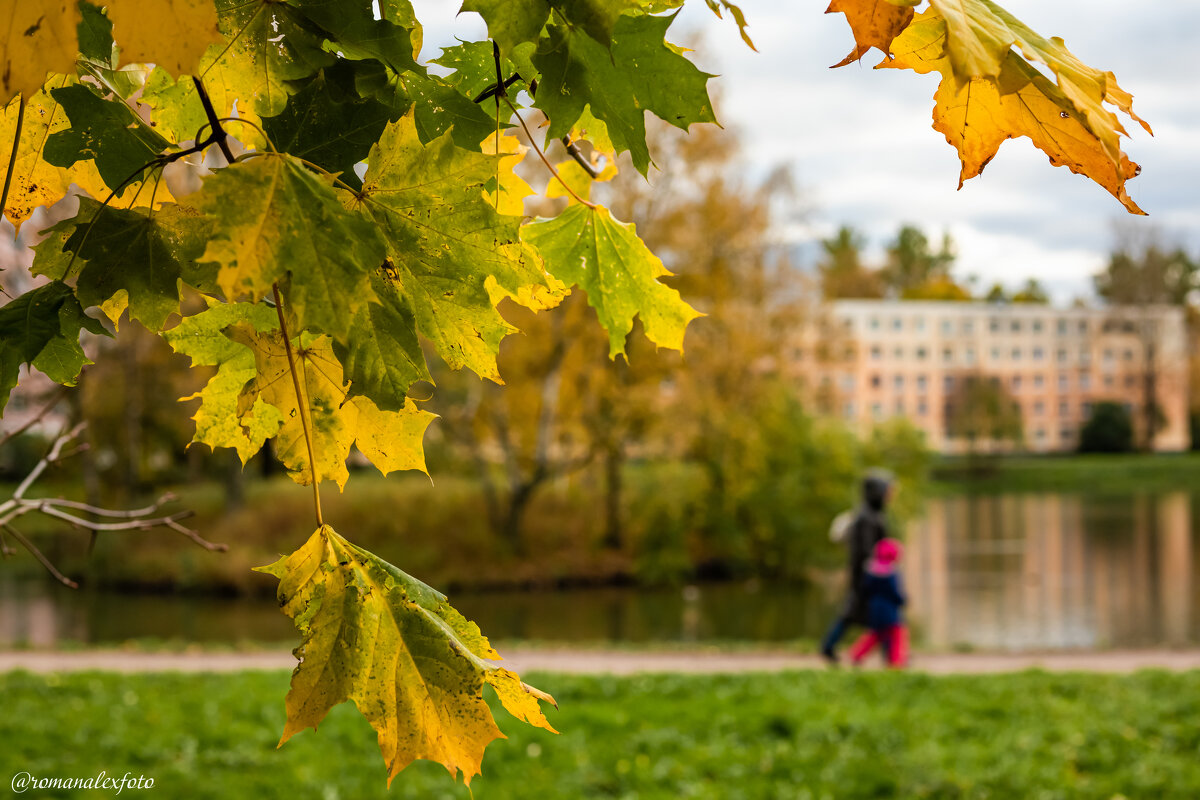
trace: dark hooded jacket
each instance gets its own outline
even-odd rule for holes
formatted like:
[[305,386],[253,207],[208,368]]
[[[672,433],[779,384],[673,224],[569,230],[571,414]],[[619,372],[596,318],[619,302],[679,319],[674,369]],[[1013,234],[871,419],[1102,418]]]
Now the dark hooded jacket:
[[865,477],[862,484],[863,502],[852,525],[847,534],[848,568],[849,575],[847,604],[844,612],[850,621],[863,625],[867,625],[867,609],[862,590],[866,565],[877,543],[888,535],[885,508],[892,479],[890,475],[882,472],[872,472]]

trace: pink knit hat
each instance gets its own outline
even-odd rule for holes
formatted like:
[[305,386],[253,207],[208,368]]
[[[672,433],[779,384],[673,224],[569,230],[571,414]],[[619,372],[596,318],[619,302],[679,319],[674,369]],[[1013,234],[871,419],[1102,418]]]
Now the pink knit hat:
[[901,543],[897,540],[892,538],[884,538],[876,544],[872,558],[868,565],[868,570],[874,574],[889,574],[894,570],[896,562],[900,560],[903,550]]

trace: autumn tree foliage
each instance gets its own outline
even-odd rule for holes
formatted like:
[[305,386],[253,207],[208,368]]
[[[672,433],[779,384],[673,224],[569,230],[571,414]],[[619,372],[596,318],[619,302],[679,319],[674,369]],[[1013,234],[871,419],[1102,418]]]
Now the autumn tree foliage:
[[[434,418],[408,390],[431,377],[422,342],[447,366],[499,383],[497,351],[514,327],[496,309],[506,299],[534,312],[552,307],[580,289],[604,330],[610,358],[625,355],[635,318],[649,343],[679,350],[696,311],[662,280],[668,272],[628,222],[588,197],[598,166],[583,151],[625,157],[644,175],[655,161],[645,133],[647,111],[681,129],[715,121],[706,75],[667,37],[682,0],[465,0],[461,10],[482,15],[489,39],[452,44],[432,60],[422,54],[422,28],[408,0],[108,0],[22,0],[0,9],[0,147],[7,157],[1,206],[17,230],[40,208],[78,190],[78,213],[46,230],[32,269],[44,282],[0,306],[0,407],[29,368],[71,385],[88,361],[79,343],[81,330],[104,336],[126,315],[216,375],[198,392],[194,442],[251,457],[268,439],[295,481],[313,487],[314,533],[265,571],[279,579],[278,602],[301,634],[283,739],[319,723],[331,706],[352,699],[376,730],[390,779],[416,758],[435,760],[466,781],[479,772],[485,745],[502,735],[481,695],[487,683],[514,717],[549,728],[538,702],[550,699],[500,666],[488,640],[435,590],[360,548],[328,525],[321,512],[320,483],[346,484],[346,458],[354,447],[383,472],[425,468],[421,437]],[[1109,105],[1143,125],[1112,74],[1079,63],[1059,39],[1044,39],[989,0],[932,0],[919,12],[909,0],[833,0],[852,28],[855,45],[843,64],[880,49],[881,67],[940,73],[933,122],[962,156],[961,181],[979,174],[1006,138],[1027,137],[1053,161],[1096,180],[1134,214],[1141,212],[1125,190],[1138,168],[1120,151],[1121,124]],[[551,218],[526,217],[527,184],[513,171],[523,152],[511,128],[526,130],[559,192],[572,202]],[[571,157],[556,166],[545,155],[545,141],[565,142]],[[727,0],[706,0],[744,29],[742,12]],[[531,106],[547,120],[539,135],[527,129]]]

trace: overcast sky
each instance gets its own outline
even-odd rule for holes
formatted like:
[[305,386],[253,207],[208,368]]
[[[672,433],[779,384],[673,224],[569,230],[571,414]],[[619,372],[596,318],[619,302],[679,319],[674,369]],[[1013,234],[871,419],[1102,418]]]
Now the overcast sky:
[[[932,96],[939,78],[907,71],[870,69],[880,58],[874,50],[860,64],[829,70],[852,48],[853,39],[842,14],[822,15],[825,3],[799,0],[742,0],[758,53],[746,49],[730,19],[717,20],[700,0],[690,0],[671,30],[673,41],[690,46],[702,35],[700,49],[690,57],[717,78],[722,123],[735,125],[744,138],[751,169],[764,173],[776,164],[788,164],[805,194],[806,223],[789,227],[785,235],[800,242],[828,235],[841,224],[851,224],[869,236],[876,257],[901,223],[919,224],[935,239],[947,230],[958,243],[960,275],[975,274],[984,287],[998,280],[1013,288],[1031,275],[1044,282],[1058,303],[1091,293],[1091,274],[1103,266],[1117,220],[1161,229],[1168,238],[1200,251],[1200,0],[1058,0],[1005,0],[1002,5],[1041,34],[1062,36],[1076,56],[1092,66],[1114,72],[1121,86],[1134,95],[1134,110],[1154,127],[1155,137],[1123,119],[1133,138],[1122,140],[1125,151],[1142,166],[1142,175],[1128,183],[1129,193],[1151,217],[1134,219],[1104,189],[1064,168],[1055,168],[1026,139],[1008,140],[982,175],[956,191],[959,167],[955,151],[931,126]],[[418,15],[427,28],[423,58],[432,58],[453,35],[475,38],[486,35],[482,20],[472,12],[455,17],[456,1],[417,0]]]

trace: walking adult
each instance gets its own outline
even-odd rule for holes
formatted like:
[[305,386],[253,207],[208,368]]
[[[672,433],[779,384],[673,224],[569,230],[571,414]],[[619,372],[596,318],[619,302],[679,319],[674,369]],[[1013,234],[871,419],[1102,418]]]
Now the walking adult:
[[874,469],[867,473],[862,482],[862,503],[842,540],[847,552],[847,595],[841,612],[830,628],[821,644],[821,654],[832,663],[837,663],[836,647],[851,623],[866,627],[868,612],[862,588],[867,563],[879,542],[888,537],[888,526],[885,511],[894,490],[895,483],[893,475],[886,470]]

